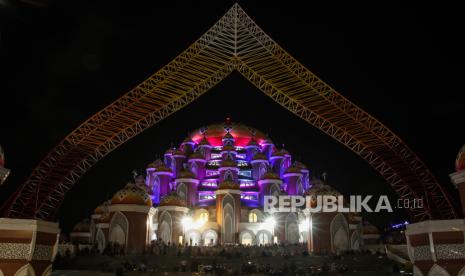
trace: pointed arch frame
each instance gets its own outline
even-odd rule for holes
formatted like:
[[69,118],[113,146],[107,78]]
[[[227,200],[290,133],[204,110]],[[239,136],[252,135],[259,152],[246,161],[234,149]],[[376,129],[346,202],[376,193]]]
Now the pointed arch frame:
[[337,92],[302,65],[262,31],[236,3],[224,16],[193,44],[169,63],[133,89],[88,119],[67,136],[41,161],[28,178],[1,208],[5,216],[10,217],[53,219],[66,194],[85,172],[106,155],[130,139],[192,102],[236,70],[263,92],[285,108],[338,141],[365,160],[386,180],[402,199],[414,199],[423,198],[423,208],[408,209],[413,221],[437,218],[449,219],[458,217],[456,208],[442,187],[425,165],[401,139],[380,122]]

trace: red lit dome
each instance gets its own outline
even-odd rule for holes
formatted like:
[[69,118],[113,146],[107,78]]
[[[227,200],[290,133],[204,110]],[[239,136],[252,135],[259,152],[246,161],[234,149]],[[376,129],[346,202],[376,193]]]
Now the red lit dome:
[[223,144],[222,140],[228,132],[227,129],[229,130],[229,134],[234,138],[236,146],[246,146],[253,137],[260,143],[267,137],[260,131],[246,125],[238,123],[222,123],[220,124],[215,124],[204,127],[194,131],[190,136],[193,141],[200,144],[204,136],[212,146],[222,146]]
[[152,201],[150,197],[146,191],[140,188],[133,183],[128,183],[124,188],[115,193],[111,200],[111,204],[128,204],[141,205],[152,206]]
[[162,198],[159,205],[162,206],[175,206],[186,207],[187,205],[186,201],[179,196],[176,192],[173,191],[171,192]]

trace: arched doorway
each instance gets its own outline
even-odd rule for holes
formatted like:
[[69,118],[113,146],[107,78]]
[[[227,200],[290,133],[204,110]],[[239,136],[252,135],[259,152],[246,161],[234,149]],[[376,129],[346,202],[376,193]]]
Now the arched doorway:
[[286,226],[285,231],[286,241],[289,243],[294,244],[299,242],[299,233],[298,218],[296,214],[292,213],[291,213],[286,217],[285,228]]
[[168,243],[172,243],[172,220],[171,215],[167,212],[165,211],[160,217],[160,223],[158,229],[158,236],[160,240],[166,244]]
[[206,246],[213,246],[217,244],[218,235],[217,235],[216,231],[212,230],[206,230],[203,234],[203,244]]
[[243,245],[253,245],[254,243],[254,237],[253,232],[247,230],[243,230],[245,231],[241,232],[240,239],[240,243]]
[[223,226],[222,224],[223,243],[234,243],[235,227],[235,207],[234,198],[229,194],[227,194],[223,199],[222,206],[223,204]]
[[266,245],[271,243],[272,241],[272,237],[271,233],[265,230],[261,230],[257,233],[256,238],[256,243],[259,245]]
[[186,234],[185,244],[186,243],[187,243],[191,246],[197,246],[201,245],[201,235],[199,231],[197,230],[189,230]]

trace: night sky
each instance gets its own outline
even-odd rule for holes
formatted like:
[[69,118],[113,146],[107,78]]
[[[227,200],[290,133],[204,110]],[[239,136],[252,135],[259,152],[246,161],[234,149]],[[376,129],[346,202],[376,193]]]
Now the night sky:
[[[53,1],[46,7],[0,0],[0,143],[6,151],[6,166],[12,170],[10,177],[0,189],[0,203],[25,180],[37,163],[65,136],[87,118],[119,97],[174,58],[212,26],[232,5],[234,1],[148,1],[144,3],[133,1]],[[408,6],[391,2],[387,5],[374,6],[351,3],[342,5],[332,2],[323,5],[301,1],[292,2],[238,1],[244,9],[261,28],[300,62],[350,100],[373,115],[395,132],[419,155],[443,185],[457,198],[456,193],[447,175],[453,172],[456,154],[465,141],[463,126],[465,110],[463,37],[465,24],[461,8],[450,6]],[[66,233],[74,223],[90,214],[96,205],[107,199],[131,178],[131,170],[143,168],[161,154],[173,143],[177,145],[191,131],[205,125],[224,121],[226,117],[255,127],[269,134],[277,146],[284,144],[294,157],[306,163],[314,174],[328,173],[328,182],[344,194],[386,194],[396,198],[391,189],[367,163],[333,139],[309,125],[275,103],[236,72],[189,106],[128,142],[93,167],[69,193],[60,211],[59,220]],[[381,215],[367,214],[367,218],[380,227],[405,219],[405,213],[399,211],[393,214]]]

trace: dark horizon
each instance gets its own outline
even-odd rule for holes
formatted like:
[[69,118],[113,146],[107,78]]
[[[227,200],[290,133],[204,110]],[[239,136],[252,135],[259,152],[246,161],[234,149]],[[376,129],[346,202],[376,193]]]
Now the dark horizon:
[[[133,4],[121,2],[108,6],[101,3],[79,1],[57,2],[46,8],[35,8],[25,5],[0,5],[1,24],[0,49],[2,80],[0,85],[3,123],[0,141],[6,152],[6,167],[12,170],[10,177],[0,190],[1,201],[27,178],[34,167],[60,140],[86,119],[126,92],[167,63],[199,37],[229,9],[234,2],[188,3],[182,2]],[[454,170],[455,155],[464,142],[460,129],[465,108],[465,93],[460,93],[460,78],[464,73],[462,45],[457,35],[462,32],[458,10],[437,6],[410,8],[399,5],[375,7],[368,11],[356,6],[315,7],[316,12],[309,14],[302,3],[285,4],[238,1],[240,5],[265,32],[305,66],[347,98],[374,116],[396,133],[426,164],[437,178],[458,202],[457,194],[448,177]],[[271,100],[236,72],[198,100],[122,146],[93,167],[70,192],[60,212],[61,227],[66,231],[129,180],[133,169],[142,168],[172,144],[180,143],[189,132],[209,123],[222,122],[227,117],[267,132],[278,146],[284,145],[298,159],[306,163],[314,173],[328,172],[328,182],[344,194],[366,193],[395,195],[381,177],[365,162],[336,141],[301,120]],[[403,220],[406,214],[399,212],[385,216],[368,215],[369,219],[379,226]]]

